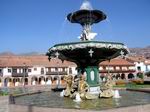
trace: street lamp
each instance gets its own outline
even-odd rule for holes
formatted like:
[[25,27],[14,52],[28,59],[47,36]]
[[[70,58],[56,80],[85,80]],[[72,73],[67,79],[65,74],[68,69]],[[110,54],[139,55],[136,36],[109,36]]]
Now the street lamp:
[[26,69],[25,71],[26,67],[26,63],[22,63],[24,64],[23,72],[23,76],[24,82],[23,80],[23,85],[25,88],[25,79]]

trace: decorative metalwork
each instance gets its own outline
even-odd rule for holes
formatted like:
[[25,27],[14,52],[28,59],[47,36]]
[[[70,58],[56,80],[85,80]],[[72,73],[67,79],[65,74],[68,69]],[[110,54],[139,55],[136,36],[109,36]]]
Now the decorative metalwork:
[[89,51],[90,56],[92,57],[94,52],[91,48]]

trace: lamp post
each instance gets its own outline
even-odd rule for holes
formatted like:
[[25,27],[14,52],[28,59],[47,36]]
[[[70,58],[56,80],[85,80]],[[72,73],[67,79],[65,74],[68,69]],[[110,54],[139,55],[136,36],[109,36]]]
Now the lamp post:
[[23,85],[25,88],[25,80],[26,68],[26,63],[22,63],[24,64],[23,72],[23,76],[24,82],[23,80]]

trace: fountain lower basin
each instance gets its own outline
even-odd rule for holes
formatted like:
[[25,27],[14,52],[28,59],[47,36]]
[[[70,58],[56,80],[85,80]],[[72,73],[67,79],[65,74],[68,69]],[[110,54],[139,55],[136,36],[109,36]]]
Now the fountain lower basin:
[[73,99],[62,97],[60,97],[60,93],[58,92],[44,92],[37,94],[23,96],[17,97],[15,99],[15,103],[21,105],[35,106],[42,107],[54,108],[73,109],[93,110],[102,110],[115,108],[122,107],[126,107],[130,106],[139,105],[150,104],[150,95],[149,93],[137,92],[122,90],[121,89],[120,94],[121,98],[113,98],[103,99],[105,98],[90,100],[82,100],[82,102],[74,102]]

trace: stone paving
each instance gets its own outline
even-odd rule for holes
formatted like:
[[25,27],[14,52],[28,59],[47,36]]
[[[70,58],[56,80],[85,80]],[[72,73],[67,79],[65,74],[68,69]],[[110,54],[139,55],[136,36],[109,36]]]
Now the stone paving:
[[0,112],[8,112],[8,96],[0,96]]

